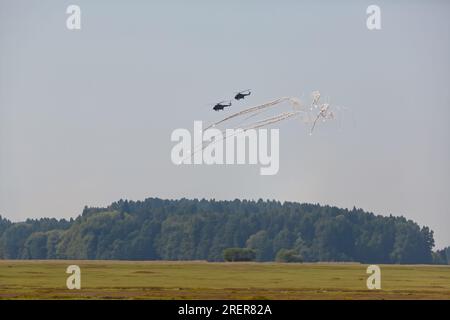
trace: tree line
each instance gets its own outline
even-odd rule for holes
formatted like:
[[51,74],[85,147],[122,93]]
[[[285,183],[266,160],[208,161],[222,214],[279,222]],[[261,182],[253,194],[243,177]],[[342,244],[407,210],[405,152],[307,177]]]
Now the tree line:
[[130,260],[179,260],[240,261],[244,260],[297,262],[350,261],[365,263],[397,263],[401,264],[432,263],[449,264],[450,248],[433,252],[434,242],[433,231],[403,217],[377,215],[355,208],[351,210],[328,206],[272,201],[250,201],[244,200],[224,201],[188,199],[168,200],[150,198],[143,201],[120,200],[105,208],[85,208],[80,216],[75,219],[29,219],[23,222],[14,223],[0,216],[0,259],[107,259]]

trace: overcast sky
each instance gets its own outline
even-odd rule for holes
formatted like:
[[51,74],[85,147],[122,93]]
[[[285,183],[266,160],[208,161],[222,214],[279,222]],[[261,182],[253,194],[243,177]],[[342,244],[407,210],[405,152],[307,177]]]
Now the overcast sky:
[[[379,214],[402,215],[434,230],[438,247],[450,245],[450,125],[450,43],[450,3],[445,1],[347,2],[320,4],[315,1],[125,1],[42,1],[0,0],[0,214],[14,221],[35,217],[76,217],[84,206],[105,206],[121,198],[141,200],[147,197],[178,198],[254,199],[263,198],[325,204],[351,208],[355,206]],[[332,103],[347,107],[342,122],[322,125],[309,137],[307,127],[293,120],[274,126],[280,129],[280,170],[276,176],[259,176],[259,166],[175,166],[170,160],[171,132],[178,127],[192,130],[194,120],[213,121],[226,114],[211,111],[207,104],[229,98],[236,90],[253,88],[248,106],[283,96],[308,96],[312,90],[320,90]],[[370,31],[366,28],[366,7],[373,2],[381,7],[382,30]],[[66,27],[66,8],[70,3],[81,6],[81,30],[69,31]],[[239,102],[232,110],[240,110],[247,104]]]

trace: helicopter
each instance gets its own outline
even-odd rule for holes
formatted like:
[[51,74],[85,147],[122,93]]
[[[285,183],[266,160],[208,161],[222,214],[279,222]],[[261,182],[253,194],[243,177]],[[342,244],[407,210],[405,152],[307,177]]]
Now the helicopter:
[[246,89],[248,90],[241,91],[236,94],[234,98],[237,100],[240,100],[245,98],[245,97],[250,95],[251,93],[250,89]]
[[225,107],[230,107],[232,105],[231,101],[228,101],[228,104],[225,104],[226,101],[222,101],[218,103],[213,107],[213,110],[217,111],[224,110]]

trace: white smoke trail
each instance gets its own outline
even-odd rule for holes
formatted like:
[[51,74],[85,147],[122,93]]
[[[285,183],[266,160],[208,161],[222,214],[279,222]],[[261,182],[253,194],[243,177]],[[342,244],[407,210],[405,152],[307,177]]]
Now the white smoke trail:
[[[286,112],[279,114],[278,115],[267,118],[253,122],[249,124],[247,124],[247,126],[243,128],[245,130],[246,127],[251,127],[255,125],[256,125],[270,121],[275,120],[281,118],[282,118],[288,113]],[[241,128],[243,127],[239,126],[237,127],[236,127],[233,129]]]
[[[294,110],[303,111],[302,109],[302,105],[300,99],[293,97],[292,96],[289,100]],[[264,109],[257,111],[243,119],[241,122],[241,124],[248,120],[249,119],[257,116],[265,112],[269,111],[269,108],[264,108]]]
[[247,130],[259,128],[265,126],[276,123],[289,118],[296,115],[299,115],[301,111],[294,111],[292,112],[286,112],[273,117],[269,118],[259,121],[253,123],[247,127],[242,130],[246,131]]
[[295,100],[291,97],[283,97],[260,105],[248,108],[241,111],[233,114],[223,119],[208,126],[205,130],[216,126],[222,123],[227,121],[245,114],[251,113],[260,110],[274,106],[286,101],[293,101]]
[[[223,138],[210,141],[203,141],[194,147],[194,150],[186,158],[194,156],[195,154],[211,145],[227,139],[247,130],[260,128],[286,120],[294,117],[299,116],[304,123],[312,123],[310,134],[311,135],[315,128],[319,119],[322,118],[325,120],[334,118],[334,113],[329,111],[330,105],[326,103],[322,104],[317,115],[312,114],[313,110],[320,108],[318,104],[321,97],[320,91],[314,91],[311,96],[312,100],[311,104],[307,107],[305,109],[299,99],[294,97],[284,97],[259,105],[242,110],[224,118],[221,120],[211,124],[203,130],[206,131],[232,119],[248,114],[251,114],[244,118],[241,122],[238,127],[234,127],[232,134],[226,135],[226,129],[220,130]],[[250,123],[243,127],[239,127],[242,123],[264,112],[268,111],[269,108],[276,106],[286,101],[290,102],[294,110],[290,112],[285,112],[265,119]]]
[[[261,112],[266,110],[271,107],[278,105],[286,101],[290,101],[293,106],[296,106],[300,104],[298,99],[294,97],[282,97],[275,100],[259,105],[245,109],[239,112],[233,114],[225,118],[210,125],[203,130],[205,131],[208,129],[212,128],[227,121],[243,115],[248,114],[254,112],[256,112],[247,118],[250,118],[257,115]],[[209,144],[205,146],[205,142],[203,141],[196,145],[192,153],[189,157],[191,157],[197,152],[205,149]],[[222,133],[225,131],[223,129]],[[242,120],[245,121],[246,119]],[[252,125],[255,123],[251,124]]]
[[329,111],[330,105],[331,104],[325,103],[320,108],[320,110],[316,117],[310,130],[310,135],[312,135],[314,129],[315,129],[317,122],[320,118],[323,118],[323,122],[324,121],[328,119],[333,119],[334,117],[334,113],[331,111]]
[[[287,119],[300,114],[301,111],[296,111],[292,112],[286,112],[273,117],[258,121],[251,124],[247,127],[243,128],[234,128],[232,134],[226,135],[226,130],[222,130],[222,139],[215,139],[209,142],[205,145],[202,142],[201,148],[194,148],[193,153],[185,158],[191,157],[197,153],[204,150],[209,146],[219,142],[224,141],[229,138],[248,130],[255,129],[267,126]],[[201,145],[199,144],[197,147]]]

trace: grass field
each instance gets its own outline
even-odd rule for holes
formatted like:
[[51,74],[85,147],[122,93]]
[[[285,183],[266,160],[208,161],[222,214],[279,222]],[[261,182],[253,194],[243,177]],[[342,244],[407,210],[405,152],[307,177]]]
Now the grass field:
[[[368,290],[366,286],[366,265],[352,264],[290,264],[268,263],[218,263],[196,262],[132,262],[110,261],[10,261],[0,260],[0,299],[450,299],[450,266],[415,266],[381,265],[382,290]],[[65,273],[67,266],[75,264],[81,268],[81,290],[67,290],[65,281],[69,275]]]

